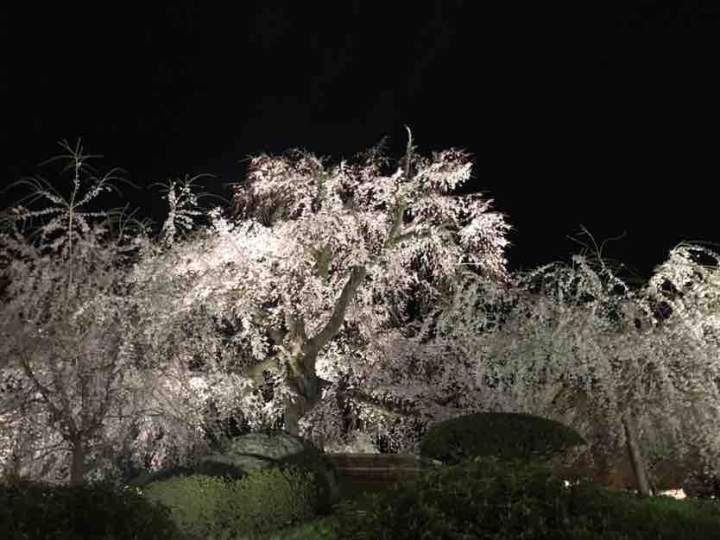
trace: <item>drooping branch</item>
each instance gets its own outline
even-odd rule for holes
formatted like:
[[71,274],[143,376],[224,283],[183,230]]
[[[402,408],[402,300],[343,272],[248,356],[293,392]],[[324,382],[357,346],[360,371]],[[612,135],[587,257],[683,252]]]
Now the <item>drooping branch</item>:
[[344,399],[349,399],[372,407],[394,415],[410,418],[422,418],[422,414],[418,411],[403,405],[403,404],[367,393],[357,389],[345,389],[337,393]]

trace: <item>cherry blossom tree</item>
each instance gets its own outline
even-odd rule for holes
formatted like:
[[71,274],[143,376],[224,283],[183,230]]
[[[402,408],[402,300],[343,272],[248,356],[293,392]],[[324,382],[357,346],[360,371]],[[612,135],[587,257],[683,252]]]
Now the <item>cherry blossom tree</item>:
[[[147,254],[134,273],[138,294],[147,299],[145,348],[154,358],[170,360],[203,377],[219,411],[240,410],[249,424],[279,423],[291,432],[309,434],[319,441],[343,437],[344,408],[365,405],[388,412],[403,408],[403,402],[421,400],[429,409],[438,394],[425,374],[451,378],[463,374],[440,355],[421,353],[420,341],[432,338],[429,327],[440,302],[456,293],[468,272],[494,279],[506,279],[505,255],[507,224],[503,216],[491,209],[491,201],[479,194],[461,195],[457,191],[472,173],[468,154],[456,150],[442,151],[428,158],[417,155],[410,137],[405,157],[394,170],[378,148],[331,167],[310,154],[295,150],[279,157],[261,155],[252,160],[247,181],[237,187],[232,216],[212,211],[210,226],[198,229],[185,240]],[[418,352],[413,366],[407,354],[396,356],[403,345]],[[372,377],[379,372],[388,376],[386,393]],[[219,383],[235,391],[213,392]]]
[[[672,251],[669,261],[658,268],[648,286],[633,291],[599,256],[576,255],[570,264],[551,264],[517,276],[512,286],[489,294],[497,286],[485,283],[482,295],[456,297],[454,307],[446,312],[444,325],[458,342],[465,342],[482,358],[475,364],[483,369],[476,380],[492,387],[480,395],[476,406],[486,410],[522,411],[554,418],[573,426],[591,442],[596,455],[615,455],[627,448],[640,492],[650,494],[647,455],[680,461],[689,453],[697,454],[705,465],[717,469],[720,452],[720,395],[717,384],[720,379],[716,333],[717,313],[717,264],[703,268],[688,255],[693,249],[682,247]],[[717,262],[717,255],[703,251]],[[666,288],[677,292],[668,297]],[[666,311],[657,310],[662,301]]]
[[671,251],[667,260],[656,269],[646,289],[651,308],[657,313],[661,322],[663,341],[659,343],[659,354],[665,353],[666,362],[683,375],[675,377],[674,384],[679,385],[681,394],[680,403],[685,405],[685,413],[679,415],[678,421],[683,429],[684,447],[697,454],[697,458],[707,471],[718,474],[720,468],[720,253],[700,244],[680,244]]
[[114,188],[118,171],[97,175],[81,147],[64,144],[71,179],[67,195],[40,176],[20,182],[33,191],[29,199],[3,214],[0,252],[0,465],[9,473],[82,482],[90,474],[107,474],[120,468],[157,468],[188,460],[217,442],[230,428],[282,427],[336,449],[386,439],[391,450],[412,450],[427,423],[474,411],[523,411],[559,420],[581,431],[597,454],[611,456],[627,448],[641,493],[651,492],[652,462],[659,457],[692,458],[715,472],[720,461],[720,255],[703,245],[678,245],[644,287],[632,289],[597,253],[576,255],[570,264],[552,264],[512,276],[506,269],[507,223],[483,195],[459,193],[471,173],[470,155],[454,149],[420,157],[409,138],[404,159],[394,168],[379,147],[333,166],[303,151],[253,158],[247,180],[237,186],[232,209],[203,211],[191,177],[164,185],[169,212],[156,241],[138,223],[92,207],[97,197]]
[[334,166],[303,151],[253,158],[247,180],[237,186],[232,209],[203,211],[191,177],[164,185],[169,214],[155,240],[138,224],[91,205],[119,179],[116,173],[97,175],[80,146],[64,144],[71,174],[69,193],[38,177],[20,182],[33,191],[29,199],[4,214],[0,248],[0,462],[6,473],[69,479],[73,483],[120,468],[157,468],[188,460],[217,442],[234,424],[236,428],[282,427],[336,449],[386,439],[391,450],[412,450],[427,423],[477,411],[523,411],[557,419],[580,430],[597,453],[609,456],[628,449],[641,493],[651,492],[652,461],[662,455],[679,460],[690,455],[708,469],[717,470],[720,457],[720,255],[705,246],[678,245],[645,286],[633,289],[597,254],[577,254],[570,264],[552,264],[512,276],[506,269],[507,223],[482,194],[460,194],[471,173],[470,155],[454,149],[420,157],[409,138],[405,156],[395,168],[378,147]]
[[30,188],[31,194],[5,214],[0,242],[1,273],[6,282],[0,308],[0,421],[3,426],[0,456],[5,473],[81,483],[89,473],[111,467],[118,449],[133,443],[139,413],[148,414],[148,396],[154,386],[152,377],[138,365],[128,337],[132,335],[132,297],[126,277],[136,254],[147,240],[140,225],[120,214],[93,208],[96,198],[113,189],[119,179],[117,169],[101,176],[87,163],[94,157],[85,153],[79,142],[74,146],[62,143],[71,178],[67,194],[59,185],[39,176],[20,181],[18,185]]

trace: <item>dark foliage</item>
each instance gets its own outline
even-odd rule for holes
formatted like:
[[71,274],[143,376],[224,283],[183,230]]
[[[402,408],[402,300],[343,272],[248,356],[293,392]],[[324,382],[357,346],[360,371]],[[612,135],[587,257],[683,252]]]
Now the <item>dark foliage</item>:
[[60,486],[22,481],[14,481],[0,484],[0,537],[6,540],[176,540],[182,537],[172,522],[166,508],[148,501],[131,488],[119,488],[107,483],[78,486]]
[[423,457],[439,460],[446,464],[456,464],[475,457],[492,456],[503,459],[522,459],[545,460],[563,454],[571,448],[586,444],[581,436],[570,428],[554,421],[526,414],[504,413],[478,413],[455,418],[436,424],[429,429],[421,442],[420,451]]
[[340,504],[336,516],[337,537],[349,540],[414,540],[428,538],[439,540],[501,539],[552,540],[603,540],[609,538],[625,540],[706,540],[717,537],[720,526],[720,504],[706,501],[679,501],[665,497],[643,498],[627,493],[610,491],[592,483],[584,482],[568,487],[544,465],[517,460],[513,461],[485,458],[459,465],[443,467],[425,473],[416,484],[400,485],[389,491]]

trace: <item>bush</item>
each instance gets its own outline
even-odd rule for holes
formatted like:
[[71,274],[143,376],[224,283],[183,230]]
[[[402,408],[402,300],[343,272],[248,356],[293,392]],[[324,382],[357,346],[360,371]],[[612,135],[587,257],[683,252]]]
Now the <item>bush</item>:
[[333,524],[335,519],[331,516],[326,516],[321,518],[292,527],[283,529],[279,531],[258,536],[253,540],[343,540],[336,535],[336,529]]
[[0,484],[0,528],[2,538],[6,540],[155,540],[175,540],[181,536],[170,518],[168,510],[145,499],[134,490],[121,488],[103,483],[80,486],[61,486],[23,481]]
[[228,484],[228,494],[218,510],[226,530],[241,532],[248,534],[256,534],[276,530],[311,519],[318,514],[321,493],[319,486],[313,474],[305,470],[292,468],[287,470],[273,469],[265,469],[254,471],[241,480]]
[[431,427],[425,435],[420,444],[420,452],[423,457],[439,460],[446,464],[455,464],[477,457],[488,457],[493,456],[504,459],[526,459],[545,460],[565,454],[571,448],[586,444],[581,436],[570,428],[552,420],[525,414],[503,413],[480,413],[455,418],[439,423]]
[[568,513],[583,525],[584,530],[594,530],[602,532],[604,537],[611,538],[618,537],[642,540],[697,540],[717,538],[720,530],[720,505],[712,501],[680,500],[665,496],[651,497],[641,497],[633,493],[621,491],[612,491],[594,484],[587,483],[571,488],[568,495]]
[[220,450],[199,459],[199,466],[208,467],[228,467],[247,472],[260,469],[275,468],[286,469],[294,466],[314,473],[322,490],[321,497],[321,504],[324,512],[337,500],[339,493],[335,470],[324,454],[309,441],[282,431],[267,431],[249,433],[225,441]]
[[340,504],[336,516],[337,537],[349,540],[365,540],[433,538],[440,539],[515,539],[599,540],[607,538],[645,540],[705,540],[716,537],[720,526],[720,506],[709,502],[697,503],[664,498],[643,499],[633,494],[613,492],[585,481],[568,487],[544,465],[521,460],[507,461],[483,457],[475,461],[425,472],[416,484],[396,487],[387,492]]
[[528,532],[536,529],[544,534],[553,528],[554,513],[550,511],[563,488],[561,482],[554,482],[547,471],[536,465],[513,468],[502,466],[496,460],[484,460],[459,466],[450,466],[424,472],[414,485],[398,485],[385,493],[368,495],[354,502],[340,503],[337,514],[339,537],[350,539],[419,538],[481,538],[480,533],[510,533],[522,526]]
[[172,518],[180,529],[192,538],[224,537],[268,532],[312,518],[319,511],[321,490],[312,473],[294,468],[283,470],[274,468],[251,471],[242,479],[236,480],[198,475],[180,476],[148,484],[142,491],[148,498],[161,503],[170,509]]
[[169,509],[173,520],[179,529],[192,538],[205,538],[217,532],[217,509],[222,499],[227,496],[226,481],[220,478],[198,475],[178,476],[152,482],[142,489],[143,494],[150,500],[160,503]]
[[682,487],[688,497],[706,498],[711,499],[711,498],[720,499],[720,474],[711,472],[697,471],[690,474],[684,481]]

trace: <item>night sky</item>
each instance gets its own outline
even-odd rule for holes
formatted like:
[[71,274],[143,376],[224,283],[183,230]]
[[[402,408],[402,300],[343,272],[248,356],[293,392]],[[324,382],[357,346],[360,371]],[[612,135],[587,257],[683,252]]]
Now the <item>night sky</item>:
[[[56,140],[82,137],[88,151],[106,155],[100,166],[121,166],[140,189],[125,189],[129,200],[159,218],[161,206],[143,186],[177,176],[210,173],[217,177],[204,185],[221,194],[224,184],[244,178],[247,156],[299,147],[337,159],[349,157],[388,136],[391,156],[400,157],[406,141],[404,126],[409,124],[422,153],[452,147],[464,148],[475,156],[473,188],[489,194],[514,226],[510,259],[514,269],[567,258],[577,246],[569,240],[583,224],[599,240],[626,234],[606,247],[606,256],[621,260],[644,276],[681,240],[720,241],[716,186],[720,171],[720,5],[716,2],[575,2],[548,8],[546,3],[443,1],[392,2],[388,1],[285,2],[245,1],[230,12],[203,2],[173,2],[173,8],[146,1],[141,8],[97,2],[93,8],[34,4],[19,12],[0,12],[3,60],[0,64],[0,167],[4,184],[35,172],[37,163],[57,153]],[[0,195],[0,207],[8,206],[11,195]]]

